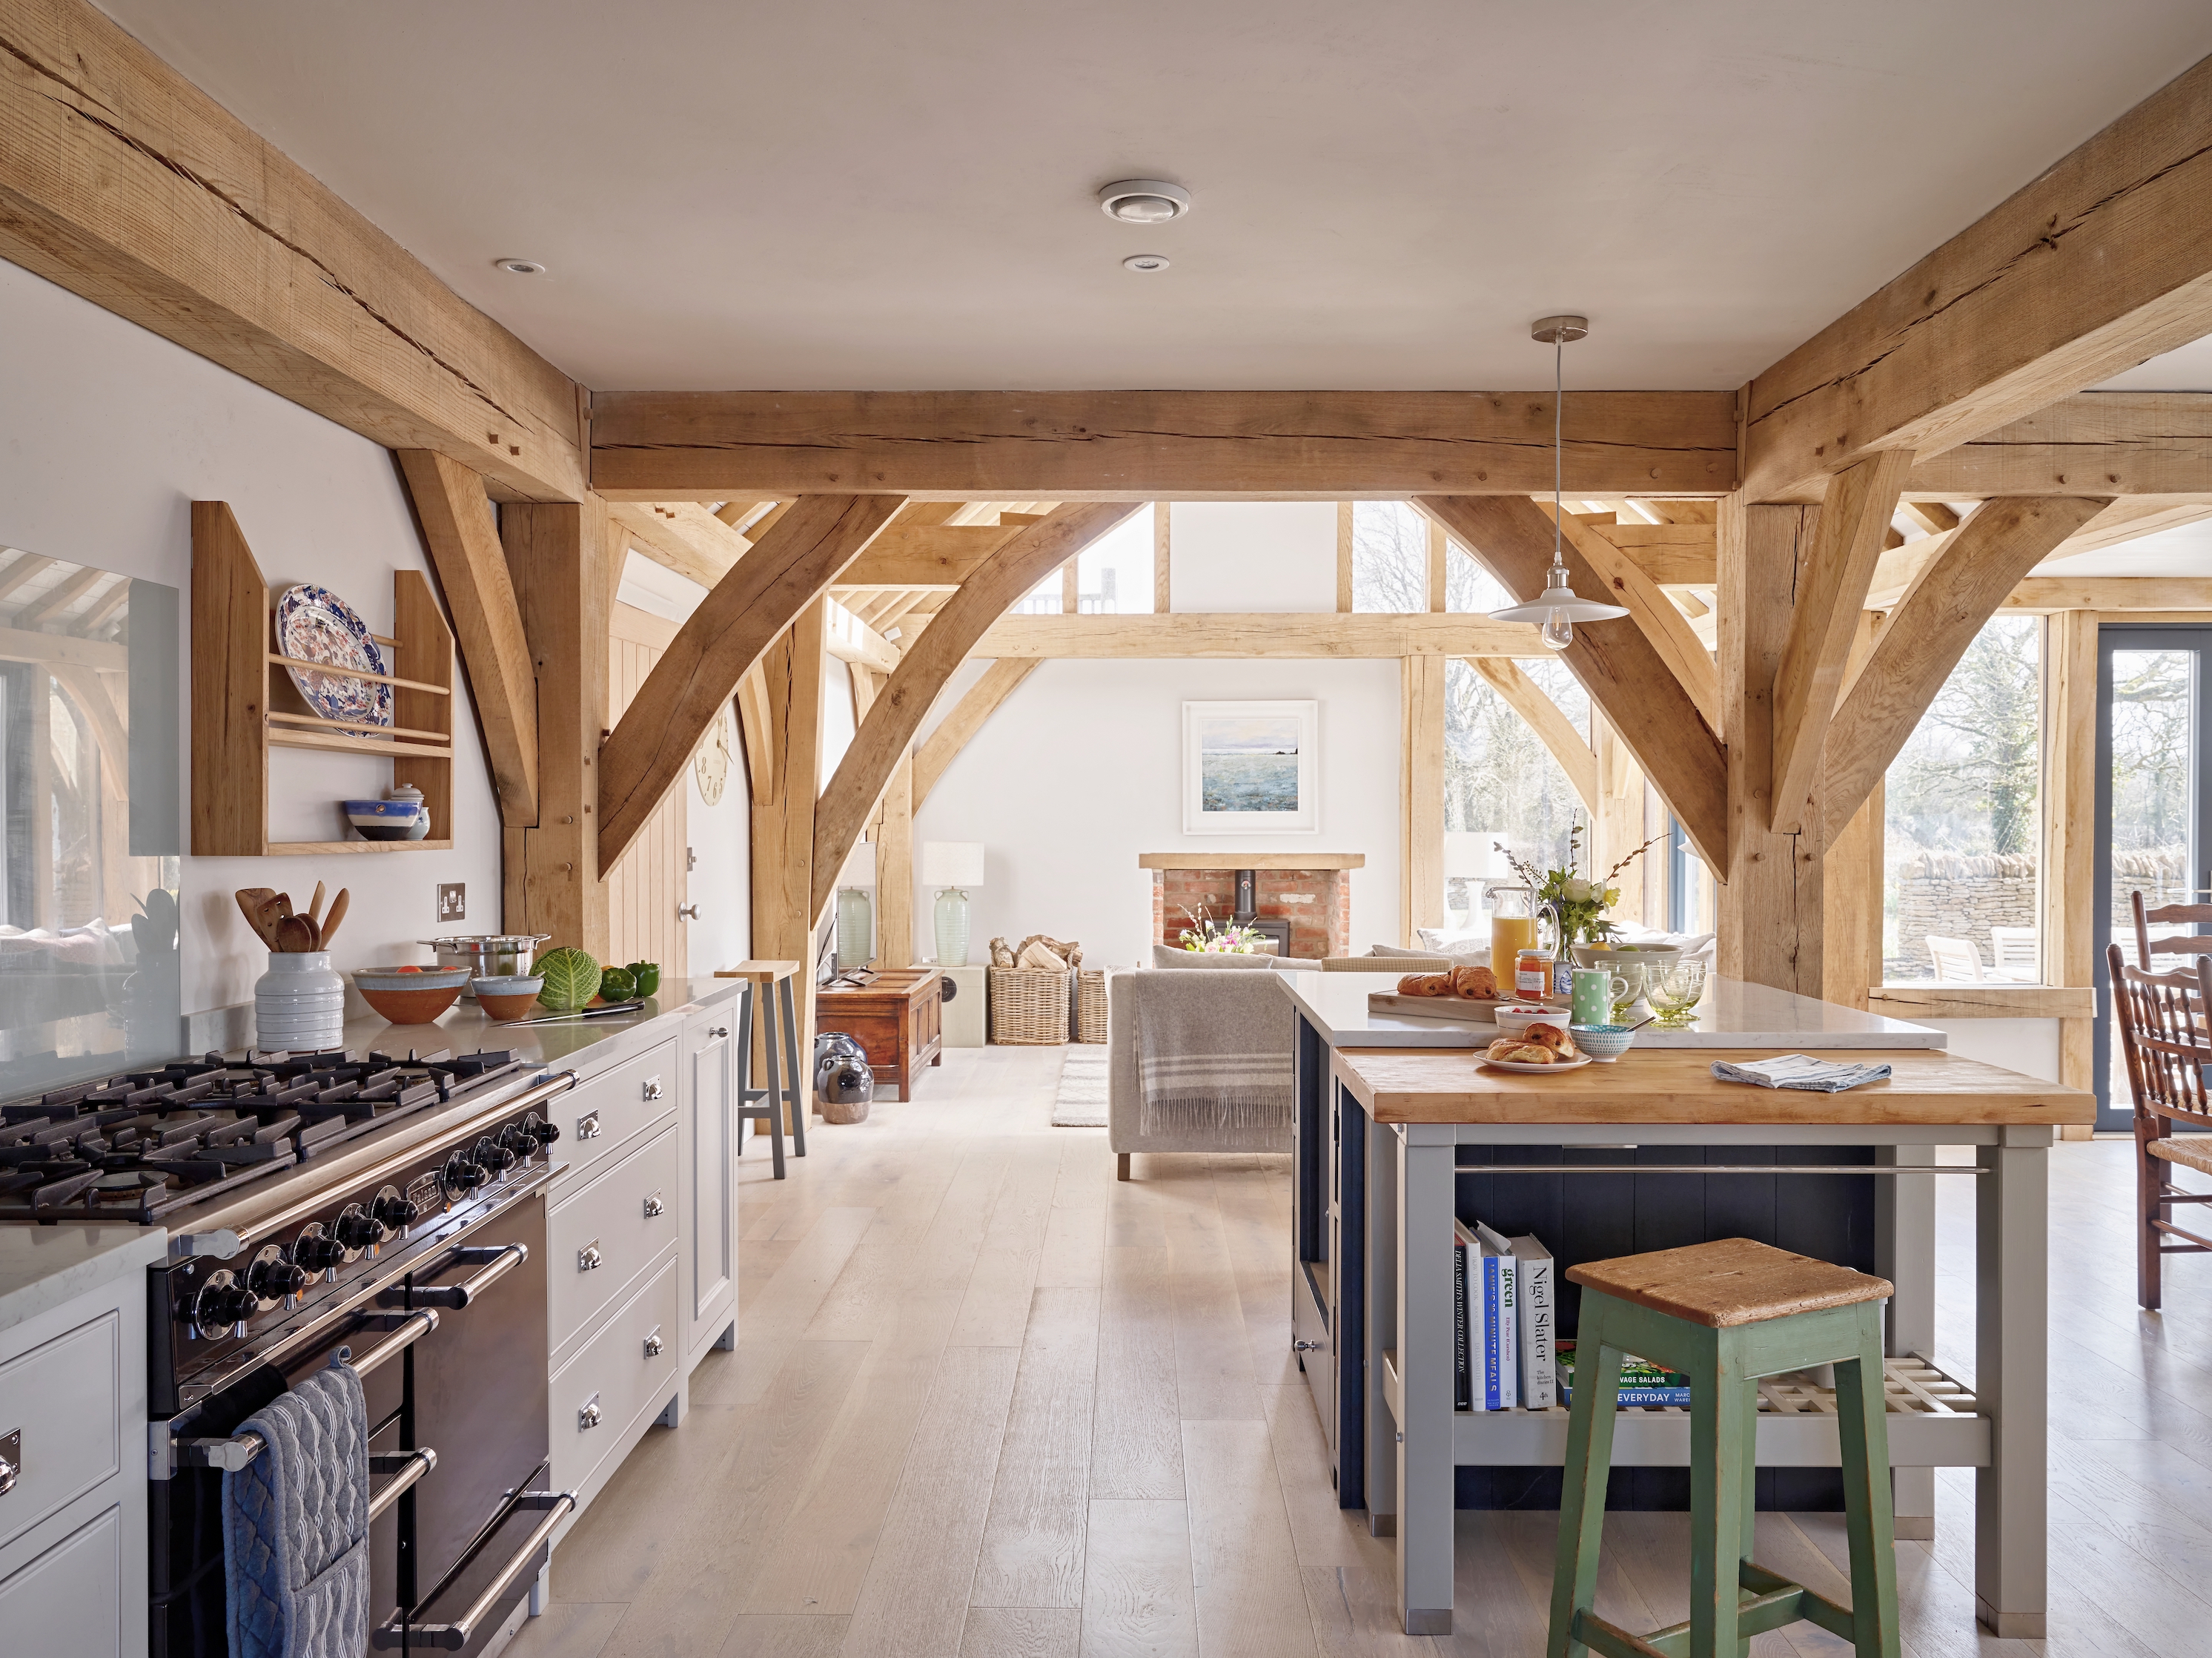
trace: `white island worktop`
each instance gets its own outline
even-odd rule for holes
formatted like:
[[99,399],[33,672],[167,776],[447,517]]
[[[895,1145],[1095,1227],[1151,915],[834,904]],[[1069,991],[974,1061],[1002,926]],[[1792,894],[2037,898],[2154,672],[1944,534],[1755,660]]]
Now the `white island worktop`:
[[[1636,1046],[1649,1049],[1773,1047],[1778,1053],[1799,1050],[1943,1048],[1948,1040],[1943,1031],[1835,1004],[1762,984],[1714,976],[1690,1026],[1674,1031],[1650,1024],[1637,1033]],[[1295,1003],[1331,1048],[1442,1048],[1484,1046],[1502,1033],[1494,1025],[1455,1019],[1370,1011],[1369,993],[1395,989],[1400,972],[1395,970],[1379,973],[1283,971],[1277,975]]]

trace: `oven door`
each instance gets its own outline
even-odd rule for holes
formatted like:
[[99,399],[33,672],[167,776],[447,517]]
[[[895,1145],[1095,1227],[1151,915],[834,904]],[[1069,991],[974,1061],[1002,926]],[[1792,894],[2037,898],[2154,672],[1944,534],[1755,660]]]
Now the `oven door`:
[[543,1489],[548,1457],[546,1209],[541,1189],[522,1194],[420,1265],[381,1299],[397,1313],[435,1307],[442,1319],[435,1338],[410,1350],[404,1446],[434,1446],[438,1464],[404,1497],[395,1595],[372,1604],[393,1609],[372,1636],[379,1649],[477,1651],[530,1588],[550,1549],[548,1538],[565,1512]]

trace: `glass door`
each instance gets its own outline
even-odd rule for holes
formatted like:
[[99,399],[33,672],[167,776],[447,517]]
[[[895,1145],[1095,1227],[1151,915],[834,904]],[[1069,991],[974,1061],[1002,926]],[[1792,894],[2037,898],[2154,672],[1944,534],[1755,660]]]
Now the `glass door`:
[[[2212,710],[2212,628],[2107,625],[2100,628],[2100,674],[2097,727],[2096,977],[2100,1016],[2094,1027],[2100,1129],[2126,1130],[2131,1122],[2131,1102],[2113,1022],[2105,948],[2116,939],[2130,963],[2137,959],[2130,893],[2140,890],[2147,906],[2203,900],[2212,882],[2212,777],[2203,761]],[[2152,928],[2153,941],[2203,930],[2188,927]]]

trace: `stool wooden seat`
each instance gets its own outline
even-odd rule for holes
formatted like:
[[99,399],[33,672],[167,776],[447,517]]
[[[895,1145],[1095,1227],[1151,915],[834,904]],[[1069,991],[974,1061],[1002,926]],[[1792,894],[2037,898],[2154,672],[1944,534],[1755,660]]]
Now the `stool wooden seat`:
[[1891,1297],[1894,1287],[1886,1280],[1751,1240],[1738,1238],[1577,1265],[1566,1273],[1570,1281],[1673,1317],[1716,1328],[1759,1322],[1808,1311]]
[[[1588,1650],[1612,1658],[1741,1658],[1754,1635],[1808,1620],[1851,1643],[1859,1658],[1899,1658],[1900,1645],[1887,1436],[1881,1301],[1893,1292],[1885,1280],[1741,1238],[1577,1265],[1565,1275],[1582,1288],[1560,1524],[1546,1658],[1577,1658]],[[1636,1636],[1595,1615],[1593,1606],[1622,1363],[1631,1355],[1687,1375],[1691,1384],[1692,1587],[1687,1622]],[[1850,1547],[1852,1607],[1847,1608],[1753,1563],[1758,1378],[1832,1363]]]

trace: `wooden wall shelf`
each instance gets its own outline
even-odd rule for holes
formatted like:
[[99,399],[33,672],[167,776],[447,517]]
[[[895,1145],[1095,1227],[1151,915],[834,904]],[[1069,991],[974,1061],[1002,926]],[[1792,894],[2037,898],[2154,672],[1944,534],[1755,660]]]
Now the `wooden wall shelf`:
[[[270,592],[226,502],[195,502],[192,506],[191,849],[196,856],[286,856],[451,850],[451,838],[379,842],[362,839],[272,842],[268,834],[269,755],[272,747],[337,752],[391,761],[393,785],[410,784],[421,791],[434,829],[451,832],[454,640],[421,572],[395,571],[393,637],[374,636],[391,654],[392,674],[377,674],[294,661],[274,649]],[[394,686],[394,724],[387,728],[352,726],[309,713],[283,670],[294,666]],[[389,742],[348,736],[348,730],[374,732]]]

